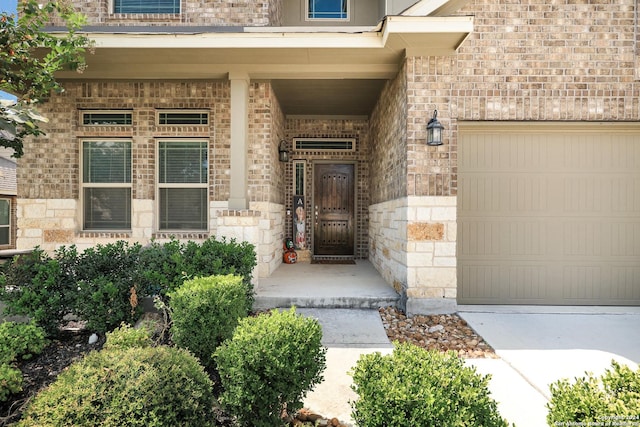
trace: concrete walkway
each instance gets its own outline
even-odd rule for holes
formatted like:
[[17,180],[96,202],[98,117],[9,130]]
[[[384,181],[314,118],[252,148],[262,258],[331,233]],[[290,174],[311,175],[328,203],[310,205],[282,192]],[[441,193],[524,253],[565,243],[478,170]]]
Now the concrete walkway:
[[349,372],[355,365],[362,354],[377,352],[385,354],[392,352],[392,346],[385,333],[381,319],[377,310],[339,309],[298,309],[297,313],[318,319],[323,329],[323,344],[327,349],[326,359],[327,365],[324,375],[324,380],[308,395],[304,402],[305,407],[321,415],[331,418],[335,417],[350,426],[354,425],[351,416],[351,410],[349,402],[355,400],[357,396],[351,389],[352,380]]
[[519,427],[536,427],[546,425],[547,403],[551,397],[549,385],[560,379],[582,377],[588,372],[598,376],[611,367],[611,361],[616,360],[637,370],[640,359],[640,307],[527,307],[499,306],[459,306],[459,315],[494,348],[501,360],[471,360],[479,372],[492,374],[490,388],[502,415]]
[[[549,400],[549,385],[561,378],[573,379],[577,376],[583,376],[586,371],[599,375],[610,366],[612,358],[636,369],[640,360],[640,308],[611,309],[597,308],[582,309],[538,307],[460,307],[459,315],[495,349],[501,359],[470,359],[465,361],[483,375],[491,374],[489,388],[502,416],[518,427],[546,427],[547,404]],[[393,349],[386,336],[377,310],[331,309],[297,309],[300,314],[317,318],[323,327],[323,344],[328,348],[325,381],[306,397],[305,406],[322,415],[337,418],[353,426],[349,402],[357,397],[350,387],[352,382],[348,372],[355,365],[361,354],[379,351],[385,355]]]

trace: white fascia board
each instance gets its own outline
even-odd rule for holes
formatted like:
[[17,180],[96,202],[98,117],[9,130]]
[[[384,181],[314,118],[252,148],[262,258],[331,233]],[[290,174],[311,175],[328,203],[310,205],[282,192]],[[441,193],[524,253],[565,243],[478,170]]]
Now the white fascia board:
[[473,32],[473,17],[469,16],[449,17],[429,17],[407,16],[388,16],[385,21],[382,31],[385,46],[389,37],[395,34],[423,34],[446,33],[463,33],[468,35]]
[[343,33],[256,33],[213,33],[191,34],[135,34],[131,33],[123,34],[91,33],[86,35],[94,42],[97,48],[178,48],[182,49],[195,48],[239,49],[248,48],[383,48],[382,36],[378,32],[351,34]]
[[422,0],[403,11],[400,15],[407,16],[442,16],[449,15],[456,12],[461,8],[468,3],[469,0]]

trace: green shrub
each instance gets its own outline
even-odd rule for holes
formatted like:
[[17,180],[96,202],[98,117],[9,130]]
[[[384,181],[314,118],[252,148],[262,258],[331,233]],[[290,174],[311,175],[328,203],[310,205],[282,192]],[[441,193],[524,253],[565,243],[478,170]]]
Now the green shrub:
[[40,354],[48,343],[46,339],[44,330],[33,323],[4,322],[0,324],[0,363],[10,363],[20,359],[25,360],[29,359],[34,355]]
[[0,299],[6,303],[5,314],[27,316],[46,331],[48,337],[57,335],[64,316],[70,312],[75,295],[73,284],[62,272],[58,261],[49,257],[43,250],[36,248],[33,252],[16,257],[9,263],[5,265],[3,273],[0,277]]
[[277,311],[243,319],[235,330],[232,338],[219,347],[214,356],[224,391],[220,396],[220,402],[228,411],[236,417],[240,425],[256,427],[271,427],[284,424],[281,415],[283,410],[293,413],[302,408],[302,401],[307,392],[322,380],[321,374],[325,367],[325,349],[321,346],[322,330],[317,320],[300,316],[293,309],[283,312]]
[[145,348],[131,348],[124,350],[105,350],[92,352],[60,374],[54,383],[36,396],[26,410],[18,426],[62,425],[116,427],[141,426],[214,426],[212,419],[212,383],[195,357],[180,349],[161,346]]
[[99,332],[107,332],[123,322],[134,323],[142,309],[137,303],[139,298],[151,295],[163,295],[178,288],[186,278],[233,274],[242,276],[245,286],[247,311],[251,309],[253,302],[252,271],[256,264],[255,248],[246,242],[218,241],[212,238],[207,240],[200,245],[194,242],[180,243],[176,239],[164,244],[153,242],[145,248],[138,244],[131,245],[123,241],[92,247],[79,254],[74,245],[56,250],[54,259],[38,247],[30,254],[19,256],[5,266],[0,277],[0,299],[6,303],[5,314],[10,315],[24,315],[32,319],[50,335],[56,335],[65,315],[74,314],[87,321],[90,329]]
[[253,305],[254,297],[252,282],[252,272],[257,263],[254,246],[246,242],[237,243],[234,238],[227,242],[224,237],[220,240],[208,239],[200,245],[193,242],[187,242],[183,247],[183,255],[185,260],[183,273],[190,277],[199,277],[213,275],[226,275],[231,274],[241,276],[246,287],[247,299],[247,310],[250,311]]
[[118,349],[123,350],[130,348],[144,348],[151,347],[154,343],[151,337],[151,331],[145,327],[137,329],[132,327],[126,323],[122,323],[121,326],[106,334],[106,341],[103,347],[104,350]]
[[176,289],[181,285],[184,280],[184,259],[182,253],[182,244],[177,240],[173,239],[163,244],[154,241],[143,247],[139,254],[139,258],[138,281],[144,295],[164,295],[168,292]]
[[107,277],[98,277],[87,281],[78,281],[78,298],[75,305],[75,312],[79,317],[87,322],[87,328],[92,331],[104,333],[114,328],[121,323],[134,323],[139,317],[141,313],[141,307],[130,303],[133,294],[137,302],[137,293],[134,287],[128,288],[130,284],[125,281],[111,280]]
[[353,380],[352,388],[358,394],[358,399],[351,403],[353,420],[361,427],[406,426],[447,426],[484,427],[507,426],[506,422],[499,415],[496,402],[490,398],[488,388],[489,375],[484,377],[476,373],[475,368],[465,366],[463,361],[453,353],[444,354],[426,350],[410,344],[397,344],[391,355],[382,355],[378,352],[361,356],[352,372]]
[[549,425],[567,425],[571,422],[575,422],[575,425],[587,425],[588,423],[613,422],[628,424],[638,422],[640,413],[640,368],[635,372],[625,365],[612,361],[612,370],[607,370],[599,379],[588,373],[586,377],[576,378],[572,385],[567,379],[560,380],[550,385],[551,399],[547,406],[549,410],[547,420]]
[[135,323],[142,311],[141,307],[137,304],[139,289],[135,280],[139,254],[141,246],[137,244],[130,246],[123,240],[105,245],[98,245],[87,249],[80,255],[75,268],[75,277],[78,281],[74,311],[80,318],[87,321],[87,328],[100,333],[104,333],[113,329],[122,323]]
[[23,379],[21,371],[7,363],[0,363],[0,402],[4,402],[12,394],[22,391],[22,383]]
[[217,275],[227,275],[231,274],[241,276],[246,287],[248,310],[250,310],[253,302],[252,272],[257,263],[254,246],[246,242],[237,243],[233,238],[227,242],[225,238],[218,240],[211,238],[199,244],[192,241],[181,243],[175,239],[163,244],[152,242],[140,251],[138,279],[146,295],[164,295],[177,289],[185,279]]
[[223,341],[231,337],[239,319],[247,316],[246,288],[240,276],[228,275],[224,276],[210,276],[186,281],[177,289],[169,294],[172,319],[171,334],[176,345],[187,349],[200,359],[203,364],[209,367],[213,367],[212,354]]

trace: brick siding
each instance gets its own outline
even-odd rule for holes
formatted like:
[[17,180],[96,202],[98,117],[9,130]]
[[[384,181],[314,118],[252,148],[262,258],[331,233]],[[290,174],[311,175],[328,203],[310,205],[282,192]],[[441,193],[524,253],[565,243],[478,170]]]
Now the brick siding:
[[[282,0],[266,0],[262,1],[248,0],[181,0],[182,9],[180,14],[114,14],[112,7],[112,0],[70,0],[76,9],[87,17],[87,25],[94,26],[215,26],[223,27],[232,26],[280,26],[282,21]],[[61,20],[54,20],[51,25],[61,25]]]

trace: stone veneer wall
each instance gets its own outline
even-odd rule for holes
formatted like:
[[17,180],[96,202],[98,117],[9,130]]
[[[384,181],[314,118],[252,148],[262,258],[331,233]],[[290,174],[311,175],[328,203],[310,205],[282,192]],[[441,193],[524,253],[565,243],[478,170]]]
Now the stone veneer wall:
[[[282,0],[232,0],[182,0],[181,14],[113,14],[113,0],[70,0],[76,9],[87,17],[87,24],[93,26],[190,26],[280,26],[282,21]],[[61,25],[60,20],[54,20],[51,25]]]
[[[368,237],[369,219],[368,207],[370,203],[369,178],[370,171],[369,156],[369,121],[365,119],[351,118],[288,118],[285,123],[286,139],[289,145],[291,160],[306,160],[305,173],[305,207],[308,217],[312,211],[313,177],[313,161],[335,160],[339,162],[353,162],[356,167],[356,219],[357,232],[355,238],[355,257],[361,259],[367,259],[369,251],[369,241]],[[352,152],[333,153],[320,151],[294,151],[291,147],[294,138],[356,138],[356,150]],[[286,165],[286,178],[285,205],[287,209],[292,209],[293,199],[293,162],[289,161]],[[292,237],[292,217],[287,217],[285,227],[285,237]],[[313,244],[312,227],[307,225],[307,241],[311,249]]]
[[[284,117],[269,84],[252,83],[250,87],[250,115],[248,156],[251,167],[249,181],[250,210],[245,213],[228,212],[230,153],[230,102],[229,81],[156,82],[65,82],[65,93],[51,98],[40,110],[52,120],[46,126],[47,136],[27,141],[24,156],[18,160],[17,247],[23,249],[39,246],[51,252],[61,245],[77,244],[80,249],[117,240],[146,243],[153,237],[162,242],[172,236],[197,241],[227,233],[231,236],[242,235],[255,245],[258,253],[259,274],[269,275],[281,260],[281,245],[284,211],[282,197],[284,178],[276,171],[274,179],[265,179],[264,173],[284,168],[277,162],[277,144],[283,133]],[[195,137],[209,139],[210,232],[186,233],[164,233],[155,230],[156,139],[163,137]],[[132,206],[132,229],[126,232],[104,232],[82,231],[80,193],[80,141],[94,138],[118,138],[131,140],[133,153]],[[156,108],[201,109],[210,111],[210,126],[156,126],[155,121]],[[79,118],[81,109],[127,109],[133,112],[133,126],[84,126]]]

